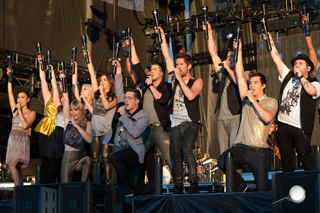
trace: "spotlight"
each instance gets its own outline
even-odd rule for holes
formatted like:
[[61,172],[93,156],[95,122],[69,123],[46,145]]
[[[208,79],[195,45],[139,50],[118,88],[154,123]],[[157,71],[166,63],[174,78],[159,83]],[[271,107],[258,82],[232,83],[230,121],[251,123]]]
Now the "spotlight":
[[238,27],[240,27],[240,22],[238,21],[234,21],[230,22],[226,24],[227,32],[227,37],[225,38],[229,39],[232,39],[234,36],[235,29]]
[[291,188],[289,191],[289,195],[274,202],[273,201],[273,206],[277,205],[287,200],[288,200],[295,203],[300,203],[304,201],[306,197],[306,192],[304,188],[298,185],[296,185],[292,187]]

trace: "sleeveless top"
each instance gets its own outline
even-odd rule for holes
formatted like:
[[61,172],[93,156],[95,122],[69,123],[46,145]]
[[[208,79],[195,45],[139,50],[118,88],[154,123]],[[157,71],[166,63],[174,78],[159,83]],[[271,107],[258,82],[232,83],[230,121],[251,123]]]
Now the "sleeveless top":
[[63,113],[58,113],[56,116],[56,120],[55,125],[56,127],[60,127],[64,128],[64,118]]
[[112,120],[116,110],[116,107],[111,108],[113,109],[106,110],[103,105],[101,95],[100,95],[99,99],[95,100],[92,105],[93,107],[93,114],[91,120],[93,136],[100,136],[108,134],[111,129]]
[[12,119],[12,130],[19,130],[25,132],[29,135],[31,135],[31,130],[33,129],[29,128],[27,130],[22,127],[22,125],[19,115],[18,115]]
[[41,133],[48,136],[52,133],[55,128],[56,116],[56,111],[54,105],[52,96],[51,96],[48,101],[45,107],[44,117],[43,117],[35,128],[34,131],[38,133]]
[[[68,124],[63,134],[63,143],[71,147],[82,150],[86,150],[85,149],[86,142],[80,133],[77,128],[75,128],[72,124]],[[83,129],[85,130],[86,129],[86,125]]]

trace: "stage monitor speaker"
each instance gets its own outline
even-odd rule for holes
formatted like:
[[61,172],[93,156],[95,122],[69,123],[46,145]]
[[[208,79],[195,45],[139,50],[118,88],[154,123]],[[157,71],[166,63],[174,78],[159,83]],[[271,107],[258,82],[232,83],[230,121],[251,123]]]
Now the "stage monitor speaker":
[[301,203],[294,203],[290,201],[286,201],[277,205],[273,207],[273,212],[281,213],[288,212],[320,212],[320,170],[316,171],[295,172],[281,173],[276,173],[273,178],[273,201],[276,201],[280,199],[289,195],[289,191],[294,185],[298,185],[304,188],[306,192],[306,196],[305,200]]
[[59,185],[59,213],[68,213],[72,212],[83,213],[99,212],[103,213],[108,212],[113,212],[113,204],[125,204],[125,191],[116,187],[112,187],[100,184],[96,184],[89,182],[77,182],[75,183],[67,183]]

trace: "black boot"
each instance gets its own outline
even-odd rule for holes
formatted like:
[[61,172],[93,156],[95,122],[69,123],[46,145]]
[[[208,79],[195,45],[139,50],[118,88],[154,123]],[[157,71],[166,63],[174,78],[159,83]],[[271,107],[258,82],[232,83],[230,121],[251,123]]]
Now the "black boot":
[[192,181],[191,179],[190,183],[190,187],[188,191],[188,194],[195,194],[199,193],[199,191],[198,182],[196,181]]
[[183,194],[183,185],[174,185],[174,190],[173,194]]

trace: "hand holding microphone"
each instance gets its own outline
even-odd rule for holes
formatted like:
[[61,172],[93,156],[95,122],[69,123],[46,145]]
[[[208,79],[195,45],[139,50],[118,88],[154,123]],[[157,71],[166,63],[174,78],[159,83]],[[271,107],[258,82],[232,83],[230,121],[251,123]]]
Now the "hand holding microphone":
[[247,91],[246,94],[246,95],[243,99],[243,103],[245,103],[249,98],[249,96],[253,96],[253,89],[251,89]]
[[13,111],[14,114],[18,109],[21,109],[21,103],[19,103],[21,102],[17,103],[15,109]]
[[[121,115],[125,114],[126,112],[125,105],[122,105],[122,106],[118,108],[117,112]],[[119,117],[120,117],[120,116],[119,115]]]

